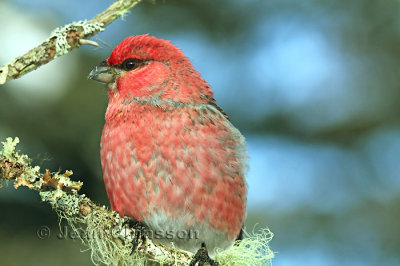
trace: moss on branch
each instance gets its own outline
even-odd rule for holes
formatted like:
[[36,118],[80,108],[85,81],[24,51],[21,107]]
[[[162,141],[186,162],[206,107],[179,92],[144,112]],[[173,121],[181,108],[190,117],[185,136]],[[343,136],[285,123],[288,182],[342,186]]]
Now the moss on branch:
[[40,172],[40,166],[31,166],[31,161],[27,155],[21,154],[16,150],[16,146],[19,142],[18,138],[7,138],[6,142],[2,142],[3,148],[0,152],[0,180],[13,181],[16,189],[22,186],[38,191],[43,202],[48,202],[61,218],[66,219],[71,227],[76,231],[77,235],[81,237],[82,242],[90,248],[92,261],[96,264],[117,265],[134,265],[145,260],[150,260],[167,264],[172,264],[176,263],[182,265],[190,261],[193,254],[183,251],[174,251],[161,245],[154,245],[150,239],[146,239],[145,243],[140,244],[137,252],[131,256],[131,251],[132,247],[131,242],[135,234],[134,230],[125,226],[124,223],[128,218],[122,218],[115,212],[109,210],[103,206],[98,206],[86,196],[78,193],[83,184],[81,181],[74,181],[70,179],[72,172],[67,170],[65,173],[51,173],[48,169],[43,173]]

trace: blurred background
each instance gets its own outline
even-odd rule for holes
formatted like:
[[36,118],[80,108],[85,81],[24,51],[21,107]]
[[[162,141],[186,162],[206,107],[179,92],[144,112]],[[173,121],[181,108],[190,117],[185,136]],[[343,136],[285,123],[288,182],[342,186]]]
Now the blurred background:
[[[102,48],[85,46],[48,64],[34,72],[0,87],[0,140],[17,135],[21,140],[20,149],[34,159],[34,163],[54,171],[73,170],[75,180],[84,181],[84,193],[97,202],[108,206],[99,159],[99,143],[108,97],[103,86],[85,78],[93,66],[108,57],[114,47],[127,36],[146,33],[169,40],[181,48],[211,85],[219,104],[246,137],[249,151],[249,171],[247,177],[249,188],[247,230],[269,227],[274,234],[271,246],[276,253],[273,265],[400,265],[400,18],[400,1],[360,0],[356,1],[236,0],[200,0],[143,1],[121,20],[116,21],[92,39],[101,43]],[[41,202],[38,194],[23,188],[14,191],[12,185],[3,184],[0,194],[0,265],[90,265],[90,253],[77,241],[57,239],[54,235],[45,240],[37,239],[36,230],[44,224],[57,231],[58,221],[56,215],[47,204]],[[0,66],[44,41],[54,28],[75,21],[93,18],[113,1],[0,0]]]

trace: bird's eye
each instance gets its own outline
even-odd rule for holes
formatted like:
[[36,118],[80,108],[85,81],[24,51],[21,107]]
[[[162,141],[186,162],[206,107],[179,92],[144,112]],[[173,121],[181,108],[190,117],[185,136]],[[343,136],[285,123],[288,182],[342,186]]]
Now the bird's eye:
[[138,61],[134,59],[128,59],[126,60],[122,63],[122,65],[123,69],[128,70],[128,71],[133,69],[137,67],[138,65]]

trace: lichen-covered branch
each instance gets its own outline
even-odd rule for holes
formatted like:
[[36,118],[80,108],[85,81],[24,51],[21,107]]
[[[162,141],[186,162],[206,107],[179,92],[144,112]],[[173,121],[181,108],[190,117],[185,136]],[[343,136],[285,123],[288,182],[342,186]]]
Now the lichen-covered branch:
[[156,245],[149,239],[139,245],[137,254],[130,255],[132,247],[131,242],[135,234],[134,230],[123,225],[127,218],[122,218],[115,212],[109,210],[105,207],[97,206],[94,202],[84,195],[77,194],[84,183],[77,181],[72,181],[69,177],[73,174],[70,170],[63,173],[51,173],[47,169],[44,174],[40,172],[40,166],[31,166],[31,161],[27,155],[21,155],[17,152],[15,147],[20,140],[9,138],[3,143],[3,150],[0,150],[0,180],[14,181],[14,188],[24,186],[30,189],[38,191],[43,201],[50,203],[59,216],[67,220],[73,229],[79,232],[78,236],[89,236],[81,238],[83,242],[91,248],[92,252],[92,259],[95,264],[120,265],[134,265],[139,262],[148,259],[167,264],[173,264],[184,265],[189,262],[193,254],[183,251],[172,250],[161,245]]
[[[163,245],[154,243],[151,239],[146,237],[144,241],[139,240],[139,245],[136,252],[132,254],[132,241],[135,236],[135,230],[123,224],[129,219],[121,216],[117,213],[109,210],[103,206],[97,206],[93,201],[83,194],[78,193],[84,183],[78,181],[72,181],[70,177],[73,173],[69,170],[64,173],[52,173],[48,170],[42,173],[39,166],[32,166],[31,161],[27,155],[21,154],[16,150],[16,146],[19,142],[18,138],[7,138],[0,150],[0,181],[4,180],[14,182],[14,187],[18,188],[22,186],[38,191],[43,201],[48,202],[61,218],[67,220],[69,224],[81,239],[84,245],[88,246],[91,251],[91,258],[94,264],[117,265],[144,265],[145,261],[165,265],[188,265],[193,257],[192,253],[176,249],[172,249]],[[267,265],[274,256],[268,245],[273,235],[267,228],[258,233],[239,241],[231,248],[217,254],[215,259],[221,265]]]
[[101,31],[116,19],[125,14],[134,6],[142,0],[117,0],[110,5],[107,9],[89,21],[81,21],[72,23],[58,28],[53,31],[48,39],[38,46],[32,49],[23,55],[16,58],[11,62],[5,65],[0,68],[0,85],[10,80],[18,78],[32,71],[56,58],[69,52],[83,44],[87,44],[96,45],[96,43],[88,40],[90,38]]

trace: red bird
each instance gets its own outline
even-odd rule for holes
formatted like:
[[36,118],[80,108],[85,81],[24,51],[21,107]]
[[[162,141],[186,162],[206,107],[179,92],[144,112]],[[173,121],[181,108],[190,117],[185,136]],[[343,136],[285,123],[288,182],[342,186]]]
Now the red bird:
[[[222,109],[217,106],[209,85],[194,68],[184,53],[168,41],[145,35],[127,37],[113,50],[110,57],[92,70],[88,77],[107,84],[109,99],[101,141],[101,160],[105,185],[112,209],[137,221],[141,222],[158,234],[163,233],[161,239],[154,239],[170,246],[172,241],[175,247],[195,252],[205,245],[211,257],[215,257],[215,249],[228,249],[239,235],[245,218],[247,189],[244,177],[246,153],[244,137],[231,123]],[[184,237],[187,232],[192,233],[192,237]]]

